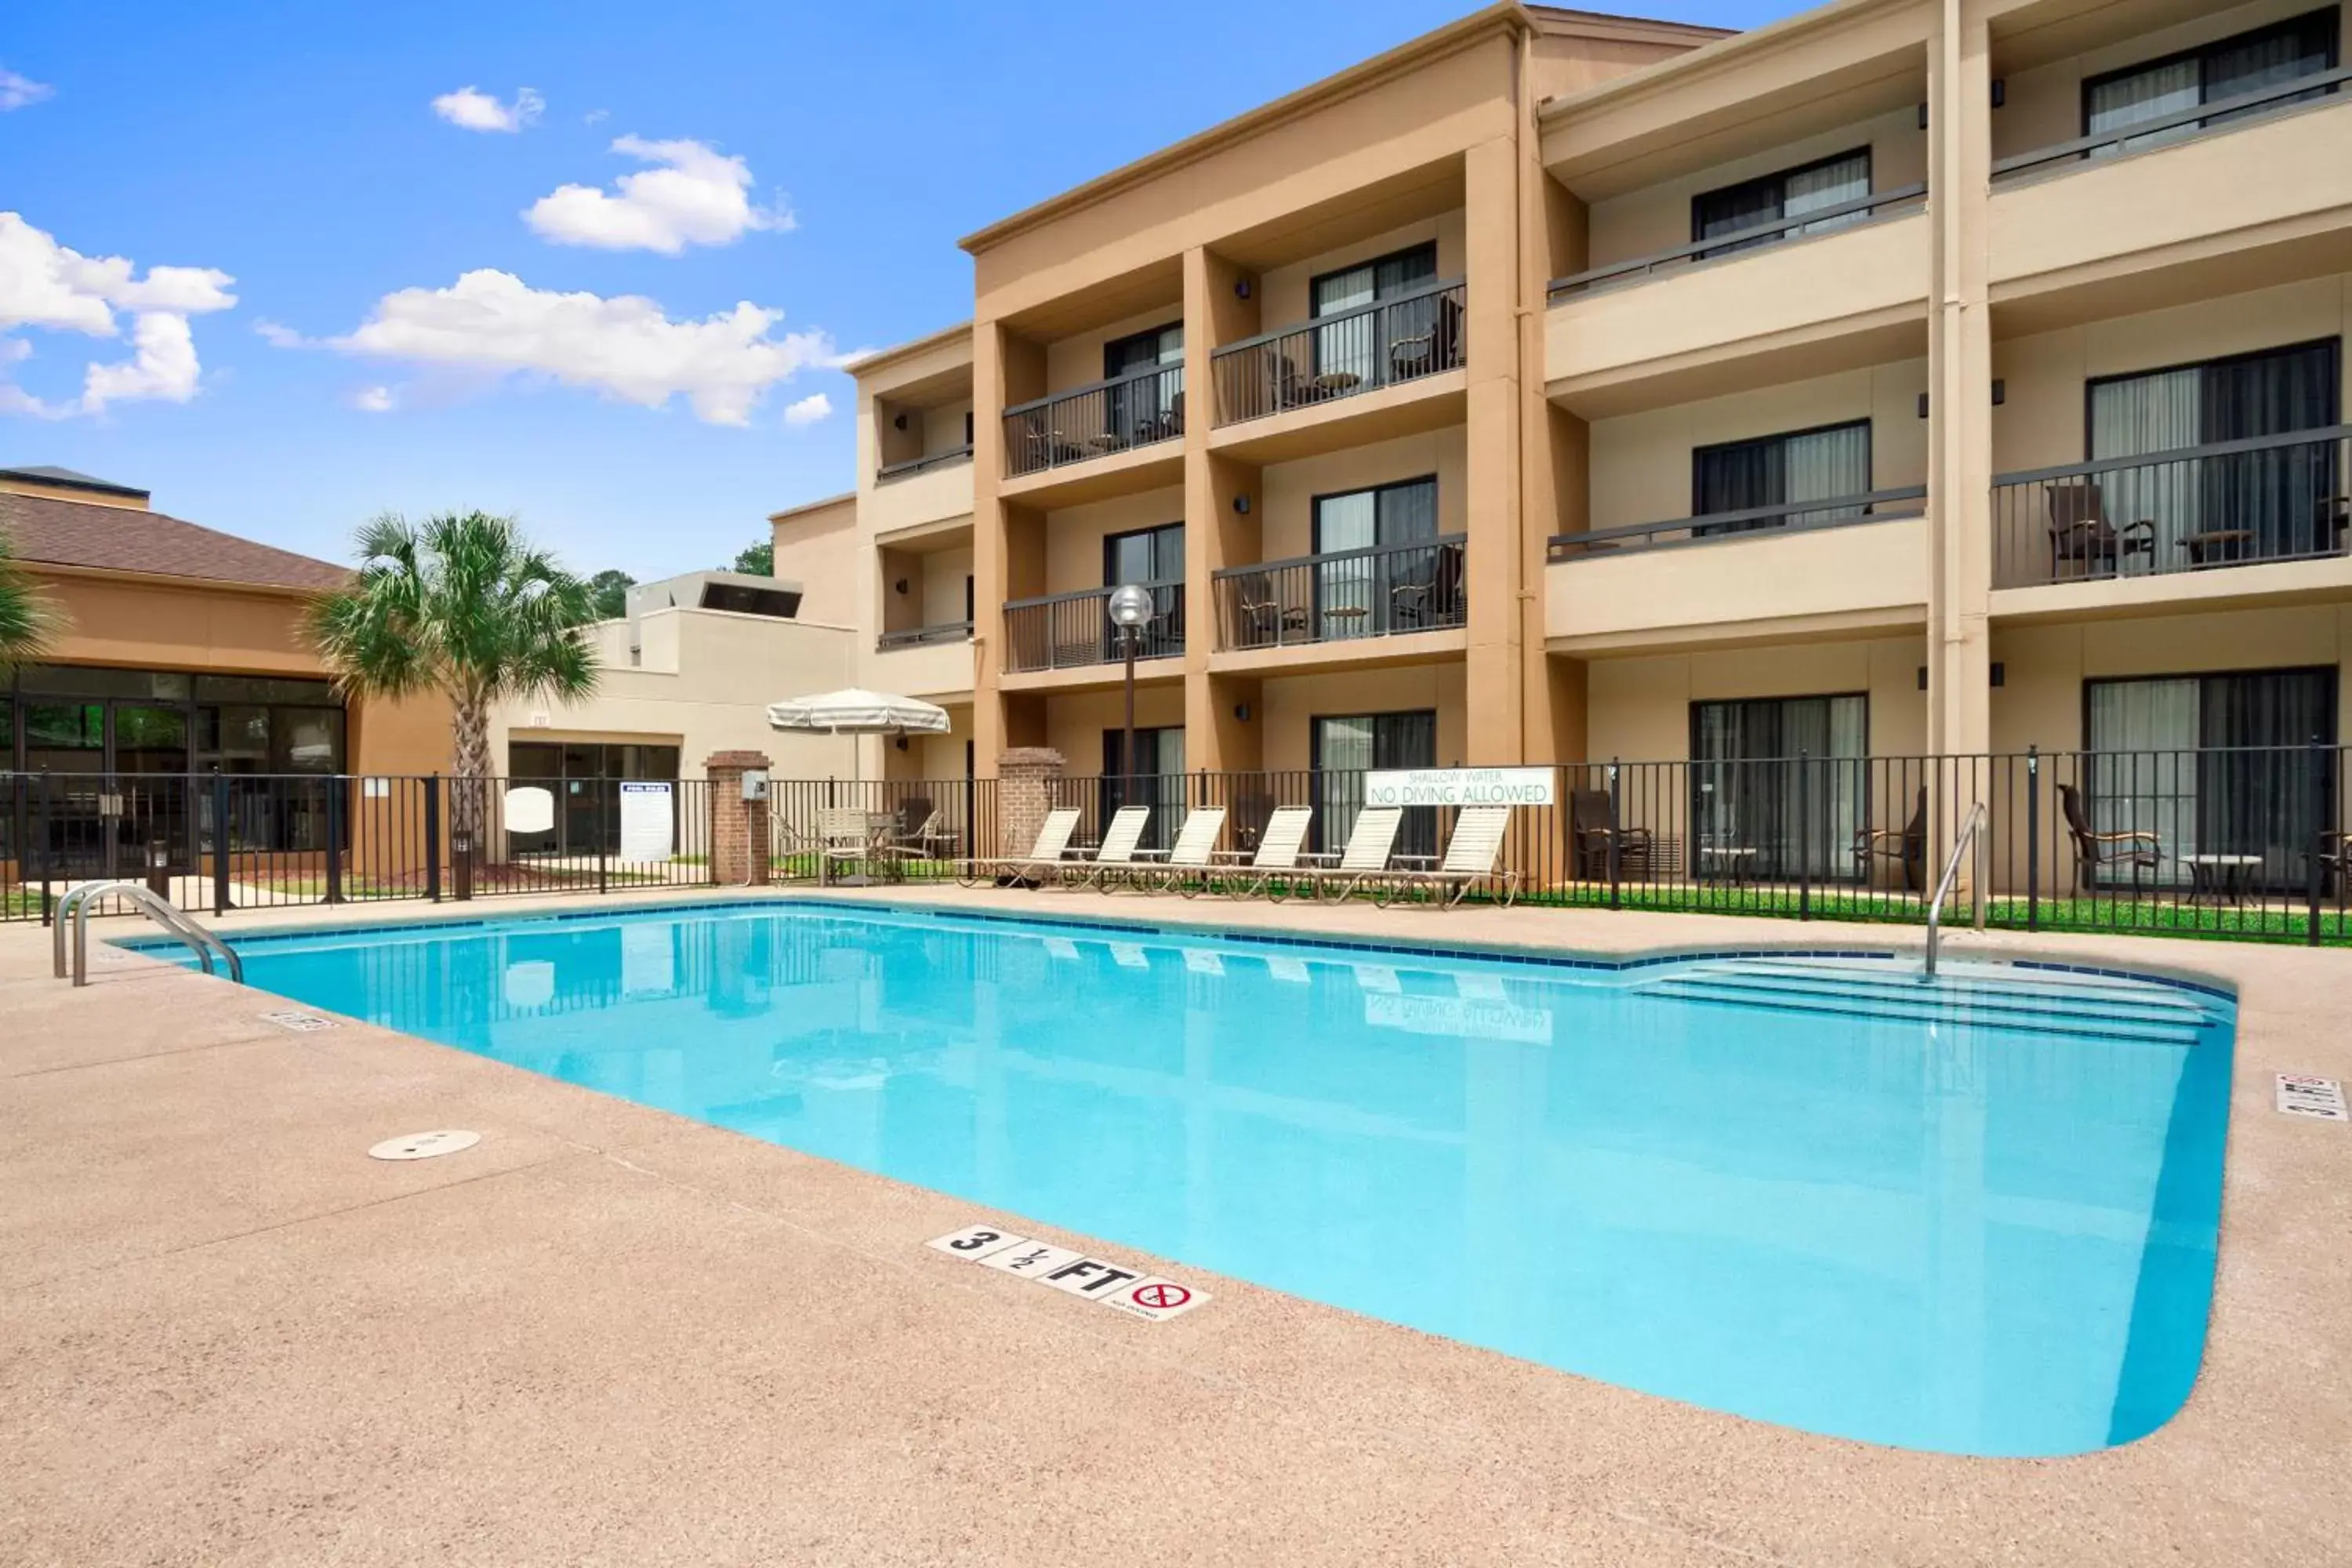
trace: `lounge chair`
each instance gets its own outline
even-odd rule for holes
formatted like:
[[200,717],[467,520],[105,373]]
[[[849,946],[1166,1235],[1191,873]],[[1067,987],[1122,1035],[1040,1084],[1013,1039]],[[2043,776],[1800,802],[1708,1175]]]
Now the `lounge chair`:
[[1092,858],[1066,860],[1058,866],[1061,887],[1092,886],[1108,892],[1109,879],[1115,872],[1126,874],[1142,864],[1138,854],[1139,842],[1151,813],[1149,806],[1123,806],[1117,811]]
[[1459,811],[1444,858],[1433,868],[1399,867],[1375,887],[1375,902],[1382,905],[1416,898],[1425,891],[1434,894],[1444,908],[1457,906],[1472,889],[1483,884],[1499,889],[1499,904],[1507,908],[1514,900],[1518,878],[1516,869],[1497,868],[1512,808],[1500,805],[1465,806]]
[[1056,875],[1066,862],[1069,842],[1080,820],[1080,812],[1075,806],[1050,810],[1042,823],[1030,853],[1024,856],[971,858],[963,862],[958,881],[968,887],[1011,879],[1034,882],[1048,875]]
[[1579,879],[1605,882],[1611,879],[1610,849],[1613,837],[1617,850],[1615,874],[1620,880],[1647,880],[1656,843],[1649,829],[1639,826],[1611,826],[1611,797],[1605,789],[1577,790],[1571,794],[1571,830]]
[[1900,830],[1861,828],[1854,833],[1852,852],[1859,879],[1867,886],[1873,859],[1900,860],[1906,888],[1916,892],[1924,889],[1927,833],[1927,791],[1924,785],[1917,792],[1914,812],[1907,825]]
[[1187,898],[1198,894],[1213,864],[1215,847],[1223,831],[1227,815],[1224,806],[1199,808],[1188,814],[1172,846],[1166,851],[1139,851],[1139,857],[1152,863],[1136,874],[1136,885],[1153,891],[1181,890]]
[[1336,858],[1323,853],[1305,858],[1326,864],[1307,872],[1307,881],[1317,897],[1329,902],[1339,902],[1386,876],[1392,848],[1402,825],[1402,807],[1377,806],[1360,809],[1344,850]]
[[1267,818],[1253,853],[1227,852],[1225,866],[1213,871],[1209,879],[1212,890],[1231,896],[1266,895],[1276,901],[1297,888],[1300,880],[1300,853],[1314,814],[1311,807],[1292,806],[1275,809]]
[[2078,891],[2091,890],[2095,870],[2117,867],[2131,868],[2136,885],[2142,870],[2160,869],[2164,858],[2160,837],[2152,830],[2132,829],[2111,833],[2093,831],[2077,786],[2061,784],[2057,786],[2065,828],[2075,852],[2075,885]]

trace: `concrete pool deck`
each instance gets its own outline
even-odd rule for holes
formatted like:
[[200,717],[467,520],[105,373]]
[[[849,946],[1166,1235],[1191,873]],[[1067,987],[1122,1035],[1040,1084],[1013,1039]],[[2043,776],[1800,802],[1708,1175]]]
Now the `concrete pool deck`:
[[[1748,1422],[1563,1373],[1170,1263],[1216,1293],[1210,1309],[1150,1325],[929,1251],[922,1244],[987,1210],[361,1023],[296,1035],[263,1020],[267,996],[94,944],[90,986],[51,980],[47,931],[0,925],[0,1563],[2337,1563],[2352,1555],[2352,1125],[2291,1120],[2272,1109],[2274,1071],[2352,1078],[2352,953],[2210,942],[1959,934],[1947,952],[2051,958],[2220,980],[2241,993],[2217,1299],[2201,1378],[2182,1414],[2138,1444],[2063,1461],[1995,1461],[1892,1451]],[[921,888],[824,896],[1027,914],[1620,953],[1696,947],[1913,947],[1903,928],[1606,911],[1401,911]],[[224,932],[695,902],[677,889],[636,896],[230,915]],[[377,1140],[441,1125],[482,1131],[477,1149],[413,1164],[368,1160]],[[1021,1233],[1086,1247],[1086,1238],[1006,1215]]]

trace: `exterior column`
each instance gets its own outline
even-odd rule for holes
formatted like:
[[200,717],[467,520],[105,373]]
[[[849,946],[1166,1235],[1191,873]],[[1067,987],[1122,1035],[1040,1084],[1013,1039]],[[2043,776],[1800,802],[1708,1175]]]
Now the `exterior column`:
[[1933,256],[1931,260],[1929,510],[1931,549],[1927,657],[1928,749],[1942,755],[1990,751],[1990,373],[1988,244],[1990,175],[1990,75],[1987,24],[1960,0],[1941,0],[1938,28],[1928,43],[1930,174]]
[[740,790],[746,772],[767,772],[772,764],[769,756],[754,751],[724,751],[712,753],[704,763],[709,793],[710,862],[713,882],[721,885],[767,885],[771,880],[771,816],[767,802],[744,802]]
[[1465,153],[1465,216],[1466,506],[1466,763],[1513,764],[1523,760],[1526,743],[1522,514],[1520,327],[1519,153],[1516,136],[1504,136],[1473,146]]
[[972,715],[974,770],[979,774],[1007,748],[1006,718],[999,678],[1002,668],[1009,545],[1007,512],[997,493],[1003,465],[1002,412],[1006,404],[1001,330],[993,321],[975,321],[973,331],[973,646],[974,666]]
[[983,854],[1003,859],[1025,855],[1032,849],[1048,812],[1054,807],[1066,764],[1062,753],[1050,748],[1034,747],[1008,750],[996,759],[998,846]]

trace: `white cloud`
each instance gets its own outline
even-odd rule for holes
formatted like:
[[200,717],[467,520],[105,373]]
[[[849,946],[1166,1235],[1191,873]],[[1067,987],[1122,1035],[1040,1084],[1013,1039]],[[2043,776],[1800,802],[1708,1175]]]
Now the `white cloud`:
[[840,359],[828,335],[816,331],[770,335],[782,313],[744,302],[699,321],[669,319],[650,298],[536,290],[510,274],[488,268],[464,272],[449,289],[406,289],[383,296],[367,321],[328,344],[345,353],[487,375],[536,374],[653,408],[682,395],[699,418],[713,424],[743,426],[768,389],[804,368],[833,368]]
[[315,346],[299,332],[273,320],[257,318],[252,324],[256,333],[276,347],[289,348]]
[[612,150],[656,166],[618,177],[614,193],[580,184],[565,184],[538,201],[522,215],[535,231],[551,242],[615,249],[648,249],[675,256],[688,245],[718,246],[733,242],[748,231],[790,229],[795,223],[788,210],[758,208],[749,195],[754,178],[742,159],[721,154],[704,143],[689,140],[653,142],[625,135],[612,142]]
[[35,81],[4,67],[0,67],[0,112],[15,110],[43,101],[53,95],[54,89],[48,85]]
[[820,391],[787,405],[783,416],[784,423],[791,426],[803,426],[821,421],[829,416],[833,410],[829,398]]
[[470,84],[431,100],[433,111],[445,121],[461,128],[478,132],[516,132],[539,120],[545,107],[544,98],[532,88],[520,89],[512,104],[507,104]]
[[583,124],[587,125],[595,125],[609,118],[609,110],[603,109],[596,109],[586,112],[583,118]]
[[389,386],[379,384],[362,388],[352,394],[350,400],[352,407],[361,411],[374,413],[391,412],[395,406],[394,395]]
[[[152,266],[142,278],[127,258],[85,258],[12,212],[0,213],[0,334],[19,327],[73,331],[104,339],[121,336],[118,310],[133,315],[131,360],[87,367],[82,397],[75,404],[48,404],[13,386],[0,387],[0,409],[58,417],[74,413],[96,414],[113,402],[143,399],[186,402],[196,391],[200,369],[187,317],[233,307],[230,275],[214,268]],[[0,338],[0,363],[22,360],[31,353],[24,340]]]

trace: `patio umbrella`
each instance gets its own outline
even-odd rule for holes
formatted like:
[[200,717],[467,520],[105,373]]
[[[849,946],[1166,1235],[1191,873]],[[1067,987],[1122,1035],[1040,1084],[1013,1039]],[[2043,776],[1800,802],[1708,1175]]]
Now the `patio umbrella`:
[[[951,727],[947,710],[920,700],[852,689],[771,703],[767,711],[772,729],[856,735],[946,731]],[[863,761],[853,751],[853,782],[858,782]]]

